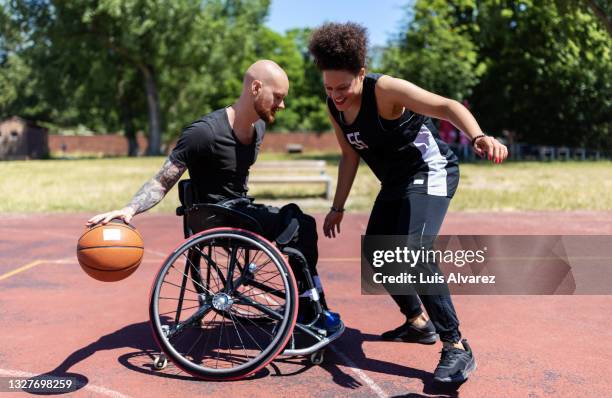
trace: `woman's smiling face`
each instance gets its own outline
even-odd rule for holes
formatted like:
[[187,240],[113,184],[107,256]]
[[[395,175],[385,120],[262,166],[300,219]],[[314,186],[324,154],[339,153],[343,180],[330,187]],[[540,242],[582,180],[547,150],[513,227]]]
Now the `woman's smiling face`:
[[323,81],[327,96],[332,99],[334,104],[339,111],[345,111],[359,102],[359,96],[361,95],[363,83],[363,79],[365,75],[365,70],[363,67],[356,75],[349,71],[343,70],[323,70]]

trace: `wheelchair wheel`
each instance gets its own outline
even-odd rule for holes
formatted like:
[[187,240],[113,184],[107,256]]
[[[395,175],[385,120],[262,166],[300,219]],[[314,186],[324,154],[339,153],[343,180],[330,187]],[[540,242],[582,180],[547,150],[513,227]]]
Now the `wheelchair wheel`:
[[213,380],[225,380],[236,379],[250,375],[265,366],[277,356],[291,337],[297,316],[298,298],[296,281],[285,259],[275,246],[259,235],[243,230],[232,228],[216,228],[199,233],[184,241],[166,260],[159,271],[152,287],[149,312],[153,333],[161,349],[172,362],[185,371],[197,377]]

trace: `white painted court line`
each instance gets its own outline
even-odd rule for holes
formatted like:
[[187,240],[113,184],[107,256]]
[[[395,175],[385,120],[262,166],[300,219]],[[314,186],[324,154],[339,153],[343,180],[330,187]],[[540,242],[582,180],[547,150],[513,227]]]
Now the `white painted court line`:
[[353,371],[379,398],[387,398],[389,395],[369,377],[345,354],[336,348],[332,345],[329,345],[330,349],[342,359],[352,372]]
[[[45,263],[56,264],[78,264],[78,261],[75,257],[71,259],[54,260],[48,261],[44,261]],[[146,259],[146,258],[141,261],[141,263],[155,263],[159,264],[160,263],[158,259]]]
[[[66,257],[68,258],[51,260],[43,259],[35,260],[25,265],[12,270],[0,275],[0,281],[7,279],[22,272],[34,267],[38,266],[42,264],[78,264],[78,260],[74,257]],[[159,263],[159,260],[155,259],[143,259],[141,263]]]
[[44,263],[44,260],[36,260],[10,271],[1,275],[0,276],[0,281],[8,278],[19,273],[34,267],[40,264]]
[[[77,237],[66,233],[45,231],[46,230],[38,230],[37,233],[55,237],[61,237],[69,239],[74,239],[76,243]],[[166,258],[168,254],[163,253],[145,248],[145,253],[149,253],[162,258]],[[17,231],[22,231],[22,229],[17,228],[5,227],[1,227],[0,231],[9,229]]]
[[[54,231],[38,230],[36,230],[36,233],[51,236],[55,238],[60,237],[66,238],[69,239],[76,239],[75,236],[66,233]],[[1,226],[0,231],[5,230],[11,230],[21,232],[25,231],[24,230],[23,228],[11,227],[2,227]]]
[[[130,398],[129,396],[113,390],[100,386],[94,385],[89,383],[82,388],[95,393],[113,398]],[[40,375],[28,372],[0,368],[0,376],[15,377],[25,377],[29,378],[32,377],[41,376]]]
[[169,255],[167,253],[163,253],[156,251],[145,248],[144,251],[145,253],[149,253],[159,257],[161,258],[165,258]]
[[71,261],[72,257],[67,258],[54,260],[49,260],[43,259],[35,260],[27,264],[17,268],[4,274],[0,275],[0,281],[8,278],[22,272],[41,264],[50,263],[55,263],[62,264],[67,262],[65,261]]

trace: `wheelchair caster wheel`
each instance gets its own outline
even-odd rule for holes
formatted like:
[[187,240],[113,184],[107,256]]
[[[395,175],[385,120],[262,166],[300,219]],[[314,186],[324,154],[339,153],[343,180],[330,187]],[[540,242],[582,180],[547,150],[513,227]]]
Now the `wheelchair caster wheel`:
[[315,352],[310,355],[310,362],[314,365],[318,365],[322,364],[324,360],[324,355],[325,351],[326,350],[322,349]]
[[155,370],[162,370],[167,366],[168,362],[168,360],[165,355],[161,354],[155,357],[153,365]]

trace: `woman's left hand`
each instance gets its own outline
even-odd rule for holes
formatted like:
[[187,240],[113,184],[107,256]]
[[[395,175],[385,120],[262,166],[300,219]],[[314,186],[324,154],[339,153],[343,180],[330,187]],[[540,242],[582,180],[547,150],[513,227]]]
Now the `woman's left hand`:
[[502,144],[496,139],[493,137],[488,136],[484,136],[475,140],[473,147],[475,153],[481,157],[487,157],[495,163],[501,163],[507,158],[508,154],[508,150],[506,146]]
[[323,229],[324,235],[328,238],[336,238],[336,230],[339,235],[340,231],[340,226],[343,216],[343,212],[339,212],[332,210],[327,214],[324,222]]

